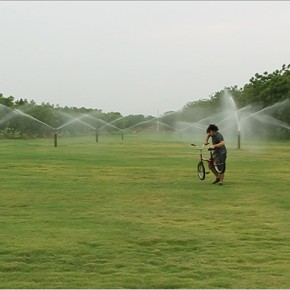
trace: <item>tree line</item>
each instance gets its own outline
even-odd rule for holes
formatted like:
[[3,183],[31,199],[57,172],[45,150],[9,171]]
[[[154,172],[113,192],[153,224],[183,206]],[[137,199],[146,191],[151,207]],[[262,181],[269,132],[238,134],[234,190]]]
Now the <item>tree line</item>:
[[271,73],[266,72],[262,73],[257,73],[241,88],[235,85],[236,86],[227,87],[220,91],[214,93],[207,99],[203,99],[196,101],[192,101],[185,105],[182,111],[183,117],[187,119],[187,120],[196,121],[206,115],[210,116],[215,114],[221,110],[221,98],[225,95],[225,91],[229,92],[235,103],[238,111],[242,111],[243,108],[252,108],[253,111],[260,112],[264,112],[269,114],[268,121],[274,125],[270,126],[267,124],[265,119],[256,123],[257,129],[267,131],[275,138],[290,139],[290,113],[290,64],[287,65],[283,64],[281,68],[276,70]]
[[[105,113],[100,109],[69,107],[68,106],[62,107],[48,103],[43,103],[39,105],[33,100],[29,101],[26,99],[15,100],[13,96],[6,97],[0,94],[0,137],[5,138],[23,138],[46,137],[51,136],[55,131],[71,135],[89,134],[93,131],[104,132],[112,134],[125,132],[150,130],[156,129],[156,121],[157,117],[151,116],[145,116],[141,114],[124,116],[118,112],[113,112]],[[279,108],[272,113],[272,117],[286,124],[290,125],[289,103],[290,103],[290,65],[283,64],[281,68],[271,72],[257,73],[241,88],[235,85],[223,89],[211,95],[206,99],[202,99],[185,104],[181,110],[168,112],[159,117],[160,130],[169,131],[175,131],[175,122],[196,122],[207,116],[216,114],[220,109],[222,96],[225,94],[225,90],[230,93],[238,109],[250,106],[263,110],[278,103],[282,104]],[[275,137],[284,138],[290,138],[290,130],[284,127],[283,129],[272,128]]]

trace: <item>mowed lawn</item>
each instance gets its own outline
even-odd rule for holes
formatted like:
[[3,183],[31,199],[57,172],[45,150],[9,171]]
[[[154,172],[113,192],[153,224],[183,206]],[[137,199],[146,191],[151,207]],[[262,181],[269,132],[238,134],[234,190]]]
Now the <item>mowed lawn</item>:
[[203,182],[198,179],[196,169],[198,158],[197,151],[185,140],[142,138],[138,136],[125,137],[123,141],[117,136],[104,137],[97,142],[92,138],[59,138],[57,147],[53,146],[53,139],[29,140],[0,140],[1,157],[0,272],[0,288],[7,288],[290,288],[290,161],[289,142],[265,142],[242,145],[241,150],[229,145],[228,152],[227,172],[224,186],[213,185],[214,176],[210,173]]

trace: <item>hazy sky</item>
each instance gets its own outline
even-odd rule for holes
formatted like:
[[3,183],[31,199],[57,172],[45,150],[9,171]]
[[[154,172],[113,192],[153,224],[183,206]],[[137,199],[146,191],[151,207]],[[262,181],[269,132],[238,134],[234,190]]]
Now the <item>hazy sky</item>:
[[227,86],[243,87],[255,73],[271,72],[290,62],[290,1],[284,1],[97,1],[0,1],[0,92],[6,97],[12,95],[17,101],[21,98],[35,101],[38,105],[43,102],[63,106],[100,109],[104,112],[119,112],[123,115],[140,114],[157,116],[166,112],[179,110],[190,101],[206,98]]

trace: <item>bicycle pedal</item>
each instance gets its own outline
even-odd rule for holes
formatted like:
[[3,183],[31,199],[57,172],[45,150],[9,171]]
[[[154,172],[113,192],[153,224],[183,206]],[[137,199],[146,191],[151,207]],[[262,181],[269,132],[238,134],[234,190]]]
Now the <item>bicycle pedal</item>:
[[211,172],[206,172],[204,173],[209,174]]

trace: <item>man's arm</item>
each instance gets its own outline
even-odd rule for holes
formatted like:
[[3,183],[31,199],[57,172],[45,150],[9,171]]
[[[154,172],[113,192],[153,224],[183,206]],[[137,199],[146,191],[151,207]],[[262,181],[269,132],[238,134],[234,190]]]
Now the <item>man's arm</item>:
[[209,144],[208,141],[209,137],[210,139],[210,134],[207,134],[206,138],[204,142],[204,145],[208,145]]
[[221,142],[220,140],[220,142],[209,147],[209,149],[214,149],[219,147],[223,147],[221,146],[225,145],[225,143],[223,139]]

